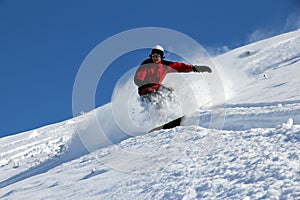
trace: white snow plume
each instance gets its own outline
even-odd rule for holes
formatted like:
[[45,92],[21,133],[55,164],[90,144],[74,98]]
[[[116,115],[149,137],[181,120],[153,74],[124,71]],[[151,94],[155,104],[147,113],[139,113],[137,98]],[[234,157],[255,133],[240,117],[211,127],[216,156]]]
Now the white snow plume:
[[169,121],[178,117],[195,112],[196,112],[199,107],[204,106],[208,106],[212,102],[210,92],[206,82],[199,74],[194,73],[186,74],[180,73],[168,74],[162,85],[174,91],[169,95],[173,95],[173,97],[162,100],[158,100],[160,105],[158,109],[155,108],[159,105],[149,105],[145,107],[137,93],[137,86],[134,85],[133,80],[133,76],[136,69],[133,69],[124,75],[119,81],[115,87],[114,93],[112,99],[112,111],[115,122],[122,131],[129,135],[134,136],[144,134],[153,128],[161,125]]
[[[284,31],[294,30],[295,29],[299,29],[300,27],[300,16],[299,12],[296,12],[291,14],[287,17],[285,27],[284,26]],[[299,10],[299,5],[298,8]]]

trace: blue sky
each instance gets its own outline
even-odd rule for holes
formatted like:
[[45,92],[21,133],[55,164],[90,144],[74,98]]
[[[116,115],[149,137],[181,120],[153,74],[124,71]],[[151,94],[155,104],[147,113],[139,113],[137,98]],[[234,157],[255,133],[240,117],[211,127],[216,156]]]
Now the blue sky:
[[[107,38],[126,30],[143,27],[161,27],[175,30],[185,34],[196,40],[212,54],[244,45],[251,42],[293,30],[299,27],[299,0],[228,0],[214,0],[206,1],[202,0],[186,1],[148,1],[134,0],[128,1],[72,0],[25,0],[0,0],[0,84],[1,92],[0,137],[17,133],[72,118],[72,91],[76,74],[81,64],[90,51]],[[122,66],[136,66],[148,56],[148,50],[133,52],[130,57],[124,56],[114,62],[105,73],[101,82],[104,87],[100,88],[96,96],[96,105],[100,106],[110,101],[111,93],[115,83],[121,75],[130,69]]]

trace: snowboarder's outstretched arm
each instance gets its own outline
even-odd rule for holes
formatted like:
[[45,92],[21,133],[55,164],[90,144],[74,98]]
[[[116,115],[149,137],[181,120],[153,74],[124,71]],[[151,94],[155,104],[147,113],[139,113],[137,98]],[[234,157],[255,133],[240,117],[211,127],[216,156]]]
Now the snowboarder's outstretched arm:
[[175,70],[175,71],[172,70],[168,72],[193,72],[191,71],[198,72],[206,72],[210,73],[212,72],[211,68],[207,66],[191,65],[183,63],[178,62],[174,62],[168,66]]
[[[192,65],[179,62],[170,62],[165,64],[170,67],[169,68],[168,72],[170,73],[171,72],[192,72],[193,70],[193,69]],[[167,62],[169,61],[164,61]],[[164,64],[166,63],[162,63]]]

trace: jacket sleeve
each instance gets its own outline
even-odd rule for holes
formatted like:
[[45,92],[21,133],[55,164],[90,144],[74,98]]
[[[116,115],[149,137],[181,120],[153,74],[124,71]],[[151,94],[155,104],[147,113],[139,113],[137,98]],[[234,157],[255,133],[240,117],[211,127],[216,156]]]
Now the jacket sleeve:
[[192,65],[178,62],[174,62],[168,66],[172,69],[169,69],[169,72],[190,72],[194,71]]
[[144,81],[147,74],[147,71],[146,64],[150,62],[148,58],[147,60],[145,60],[141,63],[136,72],[134,78],[134,83],[139,87],[143,85],[144,85]]
[[134,78],[134,82],[138,87],[142,85],[143,85],[143,83],[147,73],[146,69],[140,68],[136,71]]

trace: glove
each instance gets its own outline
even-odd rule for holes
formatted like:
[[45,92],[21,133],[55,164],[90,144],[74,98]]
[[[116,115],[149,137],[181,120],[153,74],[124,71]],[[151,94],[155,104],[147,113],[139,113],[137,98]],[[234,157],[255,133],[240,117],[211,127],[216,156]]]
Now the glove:
[[206,72],[211,73],[212,72],[211,68],[207,66],[203,66],[193,65],[192,68],[193,66],[193,71],[196,72]]

